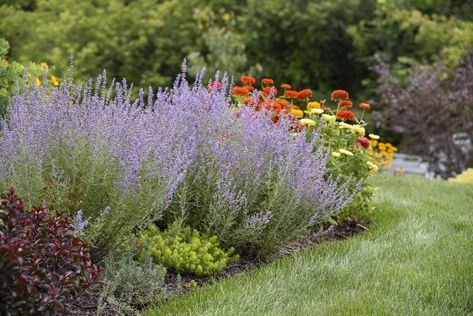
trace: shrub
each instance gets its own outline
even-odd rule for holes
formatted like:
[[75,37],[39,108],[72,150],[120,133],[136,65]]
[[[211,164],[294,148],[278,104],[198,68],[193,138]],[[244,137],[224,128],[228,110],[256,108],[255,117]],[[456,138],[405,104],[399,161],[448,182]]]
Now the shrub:
[[470,56],[466,55],[463,62],[451,73],[440,63],[412,67],[409,72],[407,78],[404,82],[394,75],[392,69],[381,60],[375,68],[380,80],[378,90],[382,104],[382,111],[375,113],[375,119],[382,125],[384,129],[402,136],[402,144],[408,152],[421,156],[424,160],[429,162],[429,169],[434,175],[446,178],[462,172],[467,167],[471,154],[471,149],[456,142],[456,137],[462,134],[463,142],[473,138],[473,112],[471,104],[473,97],[473,64]]
[[74,235],[74,231],[68,218],[59,213],[53,216],[46,210],[40,207],[34,207],[31,212],[24,210],[23,202],[12,188],[8,193],[2,196],[0,210],[0,304],[2,314],[14,311],[26,314],[64,312],[67,305],[75,301],[80,291],[99,282],[99,268],[91,263],[88,252],[88,246],[84,241]]
[[179,274],[190,274],[198,276],[211,276],[223,270],[228,264],[238,261],[239,256],[234,254],[234,248],[231,248],[226,251],[220,248],[219,242],[216,236],[208,238],[204,237],[196,230],[189,227],[181,228],[174,225],[161,233],[155,225],[150,225],[147,230],[142,232],[140,238],[145,242],[149,244],[149,248],[155,262],[164,266]]
[[132,256],[123,256],[120,258],[111,258],[107,260],[102,276],[104,283],[99,300],[97,313],[99,316],[107,305],[114,311],[121,315],[138,314],[138,310],[146,306],[152,305],[162,300],[167,297],[167,293],[164,284],[166,273],[166,269],[153,263],[150,255],[148,253],[141,262],[133,260]]
[[[10,46],[6,40],[0,37],[0,60],[1,58],[0,67],[0,116],[5,116],[8,104],[13,96],[18,85],[28,84],[40,86],[43,80],[49,81],[55,86],[59,85],[59,81],[50,68],[47,63],[43,62],[38,64],[36,63],[30,62],[24,65],[14,61],[10,63],[7,59],[7,54]],[[26,77],[26,82],[21,78]]]

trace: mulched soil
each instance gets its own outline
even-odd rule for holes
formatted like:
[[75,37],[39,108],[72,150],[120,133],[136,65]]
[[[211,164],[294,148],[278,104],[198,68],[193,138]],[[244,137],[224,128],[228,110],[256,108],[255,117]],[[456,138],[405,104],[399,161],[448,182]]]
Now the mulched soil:
[[[360,222],[358,221],[348,220],[338,225],[332,225],[326,228],[311,232],[308,236],[281,249],[278,257],[280,257],[296,253],[302,250],[313,247],[321,243],[347,239],[355,236],[362,231],[367,230],[368,222],[364,221]],[[237,275],[245,274],[250,270],[258,267],[263,264],[249,258],[241,258],[238,263],[229,266],[222,272],[214,276],[205,278],[201,278],[193,276],[181,276],[168,272],[165,282],[165,287],[168,293],[175,294],[181,294],[189,290],[189,282],[194,279],[200,287],[212,283],[222,279]],[[97,302],[100,292],[98,288],[89,290],[82,294],[78,302],[67,311],[67,315],[96,315]],[[104,311],[101,315],[107,316],[112,315],[117,315],[110,309],[106,307]]]

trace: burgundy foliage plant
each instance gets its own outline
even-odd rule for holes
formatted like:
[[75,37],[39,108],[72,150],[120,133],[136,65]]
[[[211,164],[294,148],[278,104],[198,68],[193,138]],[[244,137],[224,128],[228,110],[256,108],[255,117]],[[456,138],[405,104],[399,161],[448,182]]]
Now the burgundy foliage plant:
[[0,213],[0,314],[54,314],[58,312],[64,312],[68,305],[73,303],[81,290],[99,282],[99,267],[91,263],[88,251],[88,245],[82,240],[74,235],[74,227],[70,224],[70,219],[59,212],[52,216],[48,210],[41,207],[35,207],[30,211],[24,209],[23,202],[13,189],[1,196]]

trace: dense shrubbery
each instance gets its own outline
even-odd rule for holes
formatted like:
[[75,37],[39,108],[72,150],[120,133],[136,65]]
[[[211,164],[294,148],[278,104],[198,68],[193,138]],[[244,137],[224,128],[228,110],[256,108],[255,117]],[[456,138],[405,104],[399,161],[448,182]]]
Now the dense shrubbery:
[[[91,225],[85,228],[85,235],[94,245],[94,258],[101,259],[125,236],[156,221],[164,227],[177,220],[184,226],[189,225],[207,235],[216,235],[225,247],[234,246],[240,254],[250,253],[262,256],[271,254],[283,244],[302,235],[309,225],[336,214],[350,203],[349,181],[343,184],[340,179],[326,178],[328,157],[321,146],[314,148],[317,137],[307,144],[305,132],[295,136],[288,135],[292,121],[284,118],[276,126],[265,114],[255,114],[252,109],[242,109],[237,113],[228,107],[225,89],[206,89],[198,80],[194,86],[189,86],[183,76],[177,79],[173,89],[155,94],[150,90],[146,101],[141,91],[137,100],[132,102],[126,82],[116,85],[115,89],[107,88],[104,77],[99,77],[94,86],[91,81],[83,85],[75,85],[70,80],[47,92],[46,87],[26,87],[25,93],[15,96],[0,134],[0,154],[3,163],[0,168],[0,177],[3,185],[14,185],[25,198],[27,205],[45,202],[52,208],[64,208],[71,216],[82,209],[84,218],[93,224],[99,217],[102,225]],[[100,216],[104,209],[109,209],[109,216]]]
[[[35,85],[39,86],[43,80],[50,80],[53,85],[57,86],[59,83],[58,79],[52,74],[47,64],[43,62],[39,64],[30,62],[25,65],[15,62],[9,62],[7,59],[7,55],[9,47],[9,43],[1,37],[0,40],[0,57],[1,61],[0,66],[0,116],[5,116],[8,103],[18,87],[22,87],[24,84]],[[25,75],[27,80],[22,79]]]
[[35,207],[30,211],[26,211],[23,206],[23,202],[12,189],[6,195],[2,195],[0,207],[0,310],[3,315],[13,311],[25,314],[48,314],[56,312],[63,312],[67,306],[76,300],[81,290],[85,289],[99,281],[99,268],[91,263],[88,252],[88,245],[82,240],[74,235],[74,230],[68,218],[60,213],[53,216],[43,208]]
[[[376,120],[380,122],[385,130],[401,135],[406,151],[419,155],[426,161],[430,162],[430,170],[436,175],[446,178],[462,172],[466,167],[472,153],[467,144],[468,138],[473,139],[473,108],[472,104],[473,94],[473,64],[470,56],[466,55],[462,64],[458,65],[453,74],[449,74],[442,63],[438,63],[433,66],[426,65],[412,67],[409,72],[408,78],[405,82],[393,75],[392,70],[387,64],[381,62],[377,65],[376,70],[380,77],[380,86],[378,90],[382,104],[382,110],[375,114]],[[466,143],[461,147],[461,142],[460,135]]]
[[181,228],[174,225],[162,232],[154,225],[150,225],[147,229],[140,234],[140,238],[148,247],[155,262],[179,274],[189,274],[199,276],[210,276],[223,270],[229,264],[238,261],[239,256],[234,254],[234,248],[231,248],[226,251],[220,248],[219,242],[216,236],[208,238],[204,237],[196,230],[189,227]]

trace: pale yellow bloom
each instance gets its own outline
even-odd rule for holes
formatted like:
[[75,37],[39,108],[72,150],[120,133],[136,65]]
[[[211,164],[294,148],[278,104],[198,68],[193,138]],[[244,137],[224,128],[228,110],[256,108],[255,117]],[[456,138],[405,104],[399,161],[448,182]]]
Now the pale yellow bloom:
[[336,117],[334,115],[322,114],[321,116],[324,121],[329,122],[334,122],[336,121]]
[[37,78],[35,80],[36,85],[39,86],[41,84],[41,80]]
[[378,169],[378,167],[375,163],[368,161],[367,164],[370,170],[372,170],[377,171]]
[[354,125],[354,130],[358,135],[363,137],[364,135],[365,137],[365,128],[359,125]]
[[306,126],[313,126],[317,123],[316,122],[310,119],[304,118],[300,120],[300,123]]
[[313,114],[320,114],[324,113],[324,110],[322,109],[318,109],[314,108],[310,110],[310,113]]
[[377,135],[375,134],[369,134],[369,137],[372,139],[377,140],[381,138]]
[[335,157],[339,157],[342,155],[338,152],[332,152],[331,155]]
[[339,152],[348,156],[353,156],[354,154],[352,152],[345,149],[339,149]]

